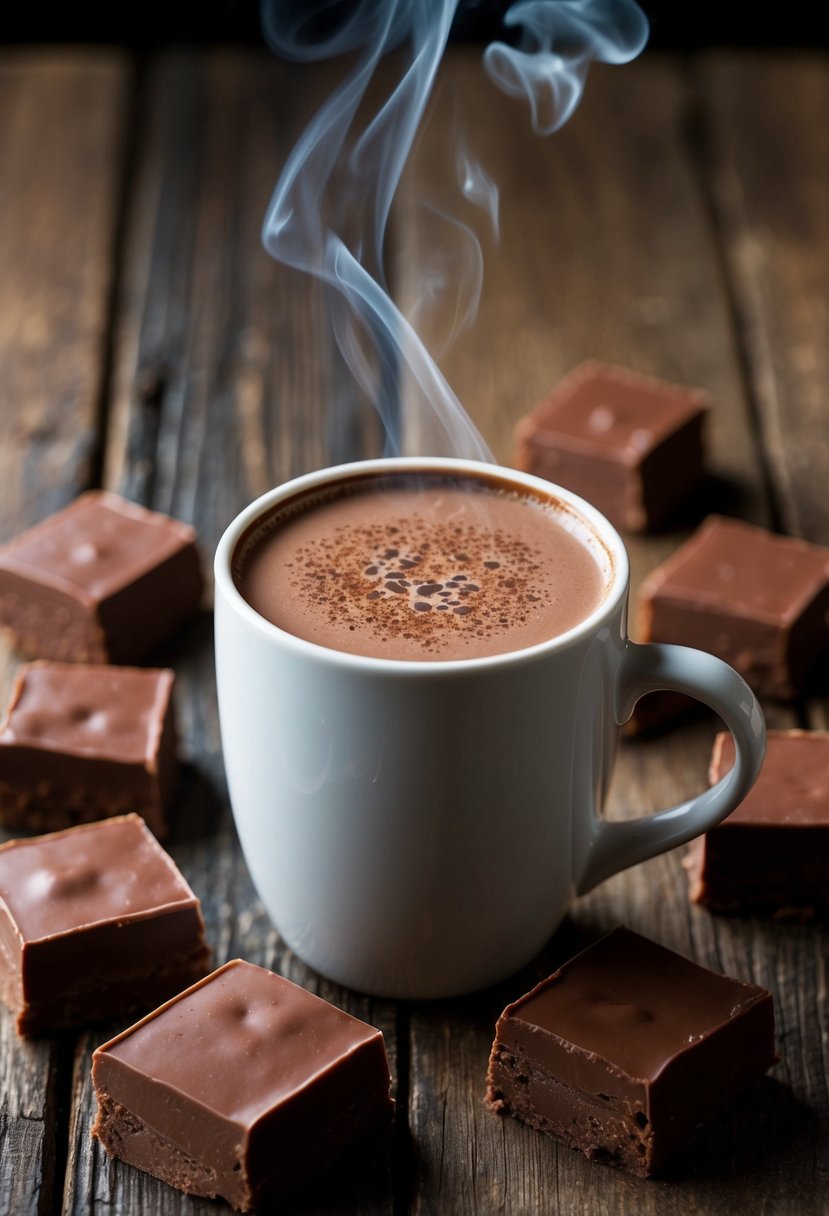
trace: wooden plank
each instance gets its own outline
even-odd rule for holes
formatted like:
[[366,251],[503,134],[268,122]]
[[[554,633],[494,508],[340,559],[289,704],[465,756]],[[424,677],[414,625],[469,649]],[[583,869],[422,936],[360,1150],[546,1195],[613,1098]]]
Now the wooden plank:
[[[0,535],[3,541],[70,500],[91,481],[96,454],[99,404],[105,360],[129,69],[127,60],[114,52],[4,52],[0,56],[0,327]],[[0,1067],[4,1080],[0,1102],[0,1209],[17,1214],[48,1212],[59,1186],[65,1129],[62,1113],[72,1047],[49,1038],[30,1045],[17,1040],[10,1015],[0,1016]],[[5,646],[0,654],[0,689],[4,705],[16,659]]]
[[[410,1026],[413,1073],[410,1118],[417,1149],[414,1212],[539,1213],[724,1213],[729,1210],[819,1211],[820,1178],[827,1161],[824,1133],[816,1129],[813,1080],[822,1068],[819,1024],[794,1021],[793,1003],[814,1011],[821,980],[818,936],[758,922],[717,920],[689,905],[678,850],[618,876],[578,903],[544,959],[495,994],[454,1006],[416,1009]],[[510,461],[512,426],[559,377],[582,358],[597,356],[710,390],[715,402],[710,428],[711,462],[717,478],[696,510],[722,509],[765,523],[773,518],[742,375],[742,356],[708,210],[705,165],[687,144],[685,122],[692,97],[680,63],[653,55],[625,68],[592,71],[583,105],[567,127],[543,145],[522,131],[523,115],[490,92],[472,55],[458,54],[448,67],[458,94],[474,99],[474,130],[480,134],[482,164],[502,186],[503,234],[498,261],[488,264],[479,323],[446,357],[445,370],[500,460]],[[621,921],[710,967],[772,987],[781,1013],[781,1066],[699,1147],[673,1181],[650,1185],[602,1169],[511,1122],[500,1124],[481,1105],[488,1051],[498,1008],[582,941]],[[682,800],[703,788],[714,724],[700,720],[657,738],[623,744],[608,809],[613,818],[642,814]],[[405,302],[417,297],[416,268],[430,237],[415,203],[419,188],[427,196],[442,187],[429,176],[453,130],[449,111],[438,107],[401,205],[403,244],[398,270]],[[629,540],[635,584],[683,539],[693,515],[670,534]],[[790,709],[771,707],[770,723],[783,726],[797,721]],[[752,102],[762,108],[765,91],[758,91]]]
[[[762,519],[765,506],[755,480],[755,443],[745,444],[742,385],[734,355],[727,301],[723,298],[692,161],[682,153],[684,94],[678,83],[678,69],[655,56],[619,69],[593,68],[581,108],[567,126],[546,141],[532,134],[525,109],[499,95],[483,76],[476,52],[454,53],[450,78],[434,111],[432,125],[420,141],[399,212],[401,297],[407,306],[416,298],[429,230],[420,202],[447,191],[433,180],[434,166],[447,164],[437,149],[448,142],[454,125],[463,125],[465,143],[501,189],[501,247],[487,251],[479,316],[473,330],[459,336],[441,366],[500,461],[510,463],[514,424],[573,366],[586,357],[614,361],[710,391],[714,401],[710,441],[713,470],[731,488],[724,500],[743,515]],[[453,116],[454,98],[466,98],[466,122]],[[434,332],[446,331],[450,317],[439,317],[428,326]],[[651,109],[645,96],[660,98]]]
[[[474,1000],[395,1011],[320,983],[318,990],[383,1027],[393,1047],[397,1022],[412,1029],[400,1066],[411,1078],[411,1145],[402,1116],[396,1145],[399,1212],[614,1212],[719,1213],[727,1209],[804,1213],[820,1212],[827,1159],[825,1077],[825,936],[820,929],[717,920],[687,907],[679,858],[672,854],[612,880],[579,905],[543,957],[522,976]],[[259,254],[258,228],[272,182],[268,152],[279,162],[299,108],[313,101],[267,61],[244,55],[218,55],[199,62],[178,55],[160,64],[150,78],[119,314],[113,412],[106,465],[106,483],[197,523],[208,553],[229,515],[271,481],[331,459],[332,445],[321,425],[330,358],[318,348],[324,313],[318,294]],[[709,163],[685,156],[683,118],[690,96],[675,64],[657,60],[593,75],[586,104],[569,128],[541,147],[504,118],[472,63],[460,55],[451,70],[475,97],[489,168],[498,167],[504,187],[506,268],[490,276],[478,331],[456,347],[446,366],[502,460],[508,458],[512,423],[576,359],[597,354],[710,388],[717,403],[712,429],[715,466],[732,491],[719,499],[750,519],[773,517],[759,470],[761,453],[745,407],[740,358],[699,185]],[[718,968],[773,987],[781,1020],[781,1065],[691,1159],[686,1177],[649,1185],[600,1169],[511,1123],[503,1124],[482,1110],[483,1078],[495,1017],[504,1003],[586,939],[619,919]],[[312,986],[318,981],[283,949],[254,896],[235,844],[224,791],[212,681],[209,620],[205,617],[168,657],[178,670],[182,727],[189,756],[171,848],[204,902],[218,960],[240,953]],[[75,1061],[69,1166],[64,1201],[66,1211],[213,1211],[90,1151],[89,1052],[107,1028],[83,1037]],[[697,722],[667,737],[624,746],[610,808],[614,814],[646,813],[702,786],[711,727]],[[65,1079],[65,1061],[49,1055],[24,1066],[15,1143],[37,1158]],[[300,1205],[303,1211],[388,1212],[393,1203],[388,1158],[381,1152],[374,1174],[361,1167],[334,1178]],[[794,443],[768,455],[786,523],[824,525],[784,488],[812,475],[781,477],[774,462],[796,459]],[[401,208],[403,293],[426,231],[408,193]],[[52,1199],[5,1153],[15,1166],[13,1211],[48,1211]],[[637,578],[679,541],[679,532],[631,546]],[[550,198],[561,213],[561,234],[532,244],[526,237],[550,217]],[[741,335],[758,314],[731,283]],[[7,1077],[19,1067],[18,1043],[0,1038]],[[768,361],[788,367],[777,342],[779,330],[768,323]],[[749,382],[756,397],[763,359],[748,346]],[[61,453],[68,470],[90,466],[70,443],[83,421]],[[751,80],[757,110],[785,104]],[[766,261],[754,270],[753,291],[767,292]],[[417,173],[429,188],[428,137]],[[795,720],[786,708],[775,708],[770,721],[778,726]],[[778,431],[796,435],[781,405]],[[734,211],[731,238],[739,240],[740,211]],[[431,139],[447,134],[439,116]]]
[[[826,505],[825,473],[829,465],[829,430],[825,386],[829,380],[829,357],[825,339],[829,277],[829,137],[822,124],[809,122],[807,116],[824,112],[829,99],[829,69],[823,56],[805,54],[780,58],[770,55],[739,56],[719,54],[703,58],[698,75],[698,91],[708,130],[712,194],[724,240],[724,251],[743,323],[743,339],[749,352],[758,427],[782,526],[790,533],[824,545],[829,544],[829,512]],[[819,686],[824,695],[809,706],[810,723],[825,730],[829,724],[828,679],[825,675]],[[756,110],[749,95],[759,89],[775,102]]]
[[290,476],[332,461],[351,425],[363,443],[361,428],[352,418],[343,422],[331,405],[344,380],[331,349],[324,295],[305,276],[276,264],[263,249],[259,236],[267,204],[286,154],[331,82],[331,72],[308,69],[308,75],[267,55],[229,52],[208,57],[181,54],[155,61],[147,92],[147,114],[129,235],[128,272],[123,292],[105,480],[137,498],[152,498],[160,508],[191,516],[201,511],[200,527],[206,553],[242,505]]
[[[787,56],[706,55],[699,70],[698,91],[709,134],[711,190],[723,236],[725,255],[741,319],[764,458],[776,499],[781,529],[829,546],[829,506],[826,493],[826,472],[829,467],[829,416],[825,396],[829,373],[825,334],[829,286],[829,134],[808,116],[823,113],[829,103],[829,67],[824,56],[802,54]],[[826,926],[788,935],[778,963],[778,1014],[787,1043],[783,1065],[794,1092],[815,1119],[808,1142],[824,1169],[829,1158],[829,1071],[826,1054],[829,1026],[826,974],[829,940]],[[829,728],[829,664],[824,664],[815,683],[815,694],[805,707],[805,723],[818,730]],[[749,93],[761,90],[765,104],[754,108]],[[786,983],[782,963],[801,983]]]
[[[823,55],[714,55],[704,57],[698,75],[698,95],[706,116],[710,142],[712,189],[751,368],[751,386],[782,523],[789,533],[829,545],[829,513],[826,507],[825,471],[829,464],[826,387],[829,378],[829,352],[826,341],[829,274],[829,134],[822,123],[810,121],[810,116],[825,113],[829,102],[829,68]],[[760,90],[765,104],[755,104]]]
[[[196,524],[206,565],[225,525],[247,501],[293,474],[329,463],[352,425],[333,424],[328,433],[331,363],[322,295],[307,279],[278,267],[262,250],[259,231],[278,170],[310,107],[319,103],[323,81],[297,74],[267,55],[213,51],[206,55],[170,54],[152,63],[145,91],[142,129],[118,313],[113,405],[104,473],[107,486]],[[206,614],[165,656],[176,669],[179,723],[188,763],[177,801],[170,850],[201,899],[217,964],[237,955],[271,967],[383,1029],[394,1068],[397,1013],[391,1004],[371,1001],[320,980],[284,949],[255,895],[236,841],[224,782],[213,674],[212,622]],[[90,1053],[105,1031],[83,1041],[76,1058],[64,1210],[70,1213],[213,1213],[215,1204],[188,1198],[87,1145],[95,1107],[89,1081]],[[385,1139],[371,1152],[345,1165],[303,1197],[296,1210],[310,1213],[342,1210],[374,1216],[391,1212],[390,1145]]]
[[61,506],[90,480],[106,340],[124,103],[125,64],[117,55],[106,53],[5,53],[0,64],[0,216],[0,264],[0,348],[4,354],[0,376],[4,404],[0,416],[0,473],[4,536]]

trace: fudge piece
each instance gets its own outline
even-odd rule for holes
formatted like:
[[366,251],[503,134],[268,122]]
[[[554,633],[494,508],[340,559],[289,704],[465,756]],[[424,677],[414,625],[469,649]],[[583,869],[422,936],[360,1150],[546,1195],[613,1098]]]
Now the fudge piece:
[[[691,900],[719,913],[772,913],[777,919],[805,919],[829,912],[829,733],[792,730],[768,732],[766,757],[757,782],[741,804],[719,825],[694,842],[684,861],[689,876]],[[715,738],[709,775],[713,785],[733,767],[735,754],[732,736],[725,731]]]
[[0,726],[0,823],[15,829],[51,830],[138,810],[157,837],[166,833],[165,810],[173,790],[177,769],[172,670],[162,670],[40,662],[20,668],[5,719]]
[[0,845],[0,999],[15,1013],[18,1033],[27,1036],[152,1006],[206,973],[210,959],[199,902],[172,861],[136,814]]
[[516,433],[516,467],[566,487],[590,501],[619,528],[638,532],[661,525],[692,493],[704,478],[703,422],[709,403],[706,393],[681,387],[616,367],[590,361],[577,367],[519,424]]
[[641,588],[639,605],[641,641],[675,642],[714,653],[736,668],[759,695],[786,699],[801,693],[815,663],[829,643],[829,550],[730,518],[710,516],[687,542],[649,576]]
[[143,658],[193,615],[201,597],[202,581],[193,528],[104,491],[91,491],[0,548],[0,623],[9,630],[16,645],[27,657],[96,663],[131,663]]
[[488,1073],[487,1105],[495,1112],[510,1114],[595,1159],[645,1177],[662,1170],[717,1111],[731,1104],[745,1084],[762,1075],[774,1061],[772,999],[766,990],[716,974],[622,927],[576,956],[528,994],[506,1008],[498,1022]]
[[236,958],[94,1051],[92,1074],[99,1109],[92,1133],[109,1153],[192,1195],[222,1197],[243,1213],[297,1186],[327,1164],[352,1140],[392,1114],[389,1071],[381,1032],[266,969]]

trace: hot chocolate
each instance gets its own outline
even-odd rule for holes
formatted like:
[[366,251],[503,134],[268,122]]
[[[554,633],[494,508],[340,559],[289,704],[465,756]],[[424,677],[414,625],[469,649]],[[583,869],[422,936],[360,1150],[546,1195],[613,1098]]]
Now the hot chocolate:
[[588,525],[563,503],[517,491],[493,478],[400,473],[390,476],[353,479],[291,501],[257,521],[237,546],[233,564],[234,580],[243,597],[261,615],[285,631],[328,648],[361,655],[404,660],[456,660],[513,652],[558,636],[588,617],[601,602],[608,584],[609,559]]

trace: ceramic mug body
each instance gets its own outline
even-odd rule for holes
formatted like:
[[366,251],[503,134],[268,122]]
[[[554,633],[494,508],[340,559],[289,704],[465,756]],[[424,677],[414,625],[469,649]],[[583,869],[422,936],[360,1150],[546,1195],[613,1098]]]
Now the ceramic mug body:
[[[758,703],[740,677],[714,657],[677,647],[632,645],[625,634],[629,566],[623,544],[606,519],[575,495],[531,476],[460,460],[399,458],[366,462],[310,474],[262,496],[231,523],[216,552],[216,656],[222,743],[235,824],[254,883],[283,940],[307,963],[336,982],[376,995],[401,998],[447,997],[492,984],[528,962],[552,934],[574,897],[619,869],[688,840],[722,819],[750,789],[762,759],[764,734]],[[398,469],[495,477],[575,511],[606,572],[606,594],[598,608],[570,632],[531,648],[485,658],[426,662],[369,658],[331,650],[288,634],[258,615],[241,596],[231,576],[235,551],[253,524],[284,500],[332,481]],[[600,815],[620,726],[643,691],[666,687],[688,692],[716,708],[736,737],[738,763],[721,784],[685,805],[642,820],[609,824]]]

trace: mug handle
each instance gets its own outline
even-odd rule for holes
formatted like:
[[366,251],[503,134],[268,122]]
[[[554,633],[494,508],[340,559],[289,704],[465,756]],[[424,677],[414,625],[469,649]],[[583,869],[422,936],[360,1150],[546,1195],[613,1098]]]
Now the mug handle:
[[584,868],[577,885],[577,894],[582,895],[613,874],[680,845],[714,827],[740,803],[756,780],[765,752],[765,723],[759,703],[744,679],[725,662],[708,653],[676,645],[653,643],[642,645],[628,641],[616,677],[616,720],[621,724],[628,720],[637,701],[647,692],[662,690],[680,691],[702,701],[720,715],[734,738],[737,757],[733,768],[717,784],[696,797],[667,810],[630,821],[610,822],[596,818]]

